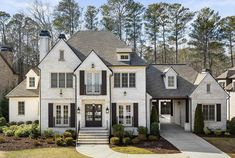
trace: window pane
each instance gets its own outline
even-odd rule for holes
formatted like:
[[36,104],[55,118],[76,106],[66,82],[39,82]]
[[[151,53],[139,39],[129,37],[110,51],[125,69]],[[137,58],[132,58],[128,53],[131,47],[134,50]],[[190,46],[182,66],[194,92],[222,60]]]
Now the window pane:
[[61,107],[62,106],[58,105],[56,107],[56,124],[61,124]]
[[208,84],[207,85],[207,93],[211,92],[210,91],[210,86],[212,85]]
[[57,88],[57,73],[51,73],[51,88]]
[[123,120],[124,116],[123,118],[124,113],[123,109],[123,105],[119,105],[119,122],[117,123],[122,124],[125,122]]
[[115,73],[114,76],[114,87],[120,87],[120,73]]
[[23,102],[18,102],[18,115],[24,115],[25,113],[25,103]]
[[100,90],[100,73],[95,73],[95,81],[94,90],[97,94]]
[[69,88],[73,88],[73,74],[71,73],[67,73],[66,76],[66,87]]
[[35,87],[35,78],[33,77],[29,77],[29,87]]
[[203,105],[203,114],[204,120],[208,120],[208,105]]
[[121,55],[121,59],[128,59],[130,57],[127,55]]
[[135,87],[136,85],[136,78],[135,80],[136,76],[135,73],[130,73],[129,76],[129,87]]
[[92,90],[92,73],[87,73],[87,87],[86,87],[88,94],[90,92],[91,94]]
[[207,120],[214,121],[215,119],[215,106],[214,105],[210,105],[209,108],[209,119]]
[[122,73],[122,87],[128,87],[128,73]]
[[168,76],[168,87],[174,87],[174,76]]
[[64,51],[62,50],[60,50],[60,56],[59,60],[62,61],[64,60]]
[[64,123],[64,124],[68,124],[69,123],[68,112],[68,106],[66,105],[64,105],[64,121],[63,119]]
[[65,88],[65,73],[59,73],[59,88]]

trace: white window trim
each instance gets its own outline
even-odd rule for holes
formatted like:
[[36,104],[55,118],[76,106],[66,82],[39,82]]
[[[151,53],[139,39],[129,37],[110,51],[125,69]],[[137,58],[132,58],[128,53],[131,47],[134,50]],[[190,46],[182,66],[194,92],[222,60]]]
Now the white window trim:
[[[130,89],[136,88],[137,84],[136,80],[137,82],[136,77],[137,79],[137,73],[135,72],[115,72],[114,75],[115,73],[120,74],[120,87],[115,87],[115,79],[113,74],[113,88],[132,88]],[[134,87],[130,87],[129,74],[130,74],[133,73],[135,74],[135,86]],[[127,73],[128,74],[127,77],[127,87],[122,87],[122,74],[125,73],[123,74]]]
[[[91,83],[92,87],[92,92],[88,92],[87,89],[86,87],[86,95],[87,94],[101,94],[102,77],[101,72],[101,71],[85,71],[85,85],[87,88],[88,84],[87,82],[88,80],[88,76],[87,76],[90,72],[92,76],[92,85]],[[93,85],[96,85],[95,74],[99,74],[99,83],[98,84],[99,88],[99,92],[95,92],[95,87],[94,89]]]
[[[72,73],[70,74],[74,74],[72,72],[51,72],[50,75],[50,88],[55,89],[73,89],[74,85],[74,80],[72,75],[72,80],[73,84],[72,82],[72,87],[67,87],[67,74]],[[59,75],[60,73],[64,73],[65,75],[65,87],[64,88],[60,88],[59,85]],[[56,87],[52,87],[51,81],[52,77],[52,75],[53,73],[57,74],[57,86]]]
[[[130,54],[128,53],[122,53],[118,54],[118,61],[130,61]],[[127,56],[128,56],[128,59],[121,59],[121,57],[122,55]]]
[[215,116],[214,120],[204,120],[204,122],[218,122],[216,121],[217,119],[217,111],[216,104],[210,104],[212,103],[208,104],[202,104],[202,113],[203,111],[203,106],[209,105],[213,105],[215,110],[214,111],[214,116]]
[[[134,123],[133,120],[134,114],[132,113],[134,113],[133,109],[134,111],[133,107],[133,103],[119,103],[118,105],[117,103],[117,108],[116,115],[118,120],[117,121],[119,125],[119,106],[123,106],[123,122],[125,123],[121,124],[126,127],[132,127]],[[130,105],[131,111],[131,124],[126,124],[125,117],[126,119],[126,106],[127,106]]]
[[[36,78],[34,77],[29,77],[28,80],[29,88],[35,88],[36,84]],[[31,84],[30,79],[34,79],[34,86],[31,86],[30,84],[30,82]]]
[[[166,88],[169,89],[177,89],[177,76],[175,75],[167,75],[166,77],[166,81],[165,85],[166,83]],[[168,81],[169,76],[170,77],[174,77],[174,86],[169,86]]]
[[[71,118],[70,109],[70,104],[61,103],[57,103],[53,105],[53,111],[54,123],[55,127],[69,127],[70,123],[70,116]],[[61,124],[57,124],[56,121],[56,108],[57,106],[61,106],[61,116],[63,116],[61,119],[62,123]],[[64,116],[64,106],[68,106],[68,124],[64,124],[63,121],[63,119],[62,119]]]

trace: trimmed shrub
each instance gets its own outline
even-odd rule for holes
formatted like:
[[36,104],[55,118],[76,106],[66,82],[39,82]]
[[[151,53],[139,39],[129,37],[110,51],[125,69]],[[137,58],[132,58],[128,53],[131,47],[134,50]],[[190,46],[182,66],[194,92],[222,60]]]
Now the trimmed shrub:
[[1,126],[0,129],[0,133],[3,133],[3,129],[7,127],[5,126]]
[[72,134],[69,132],[64,132],[63,135],[64,138],[71,137],[72,137]]
[[35,120],[34,123],[35,124],[39,124],[39,120]]
[[160,138],[158,136],[150,135],[149,134],[148,140],[151,141],[156,141]]
[[129,145],[131,141],[132,140],[128,137],[124,137],[122,140],[123,144],[125,145]]
[[66,145],[69,146],[73,146],[73,141],[74,141],[72,137],[66,137],[65,140]]
[[17,125],[17,123],[13,121],[9,123],[10,126],[15,125]]
[[113,135],[116,137],[122,138],[124,135],[124,126],[120,124],[117,124],[113,125]]
[[144,134],[140,134],[136,137],[138,137],[140,141],[146,141],[147,139],[146,135]]
[[205,135],[209,135],[213,132],[207,127],[204,127],[204,130],[203,128]]
[[202,107],[201,105],[197,105],[195,113],[194,129],[194,133],[198,134],[202,134],[203,133],[204,123],[203,115],[202,111]]
[[0,138],[0,144],[5,143],[6,142],[5,138],[1,137]]
[[24,122],[22,121],[21,121],[17,122],[17,124],[18,126],[24,124]]
[[50,138],[54,136],[54,131],[53,133],[52,129],[48,129],[43,132],[43,136],[47,138]]
[[150,127],[150,134],[155,136],[159,136],[160,135],[159,126],[158,122],[153,122]]
[[67,132],[71,133],[71,134],[74,140],[75,138],[76,140],[76,131],[71,129],[69,129],[64,132]]
[[28,130],[24,128],[20,128],[16,130],[14,134],[14,136],[19,137],[28,137],[30,134],[30,130]]
[[27,125],[32,124],[32,121],[26,121],[26,123]]
[[4,117],[0,117],[0,126],[6,126],[7,124],[7,122],[5,118]]
[[222,134],[222,130],[220,129],[216,129],[214,132],[215,135],[217,136],[221,136]]
[[138,144],[142,141],[137,137],[134,138],[134,140],[133,138],[131,142],[134,144]]
[[57,140],[56,138],[56,144],[59,146],[65,146],[65,143],[63,139],[62,138],[58,138]]
[[120,138],[118,137],[112,137],[110,140],[110,144],[113,145],[119,145],[120,143]]
[[139,126],[137,130],[138,131],[138,135],[139,134],[147,135],[147,128],[142,126]]
[[55,139],[63,137],[58,133],[54,133],[54,137]]
[[14,131],[12,130],[6,130],[5,132],[4,130],[4,134],[9,137],[14,136]]
[[228,137],[232,135],[228,132],[225,132],[224,135]]
[[46,140],[47,144],[54,144],[55,142],[53,138],[47,138]]
[[40,135],[39,127],[38,124],[32,124],[32,125],[30,133],[30,138],[35,139],[37,139]]
[[235,117],[234,117],[230,120],[232,121],[227,121],[227,128],[230,133],[235,136]]
[[156,106],[152,106],[152,108],[150,118],[150,124],[152,124],[154,122],[159,122],[159,118],[157,108],[156,110]]

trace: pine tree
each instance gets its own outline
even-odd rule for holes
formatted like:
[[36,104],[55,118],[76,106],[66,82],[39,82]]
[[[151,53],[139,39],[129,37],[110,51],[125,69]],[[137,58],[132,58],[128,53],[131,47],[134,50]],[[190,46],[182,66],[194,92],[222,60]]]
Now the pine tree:
[[98,17],[97,17],[99,12],[98,8],[97,10],[95,6],[90,6],[92,5],[88,6],[85,14],[85,27],[90,30],[97,30],[98,28],[97,29],[98,21]]
[[10,14],[3,11],[0,11],[0,29],[2,32],[2,45],[6,45],[7,44],[6,37],[6,32],[5,34],[6,28],[5,29],[6,25],[6,24],[10,17]]

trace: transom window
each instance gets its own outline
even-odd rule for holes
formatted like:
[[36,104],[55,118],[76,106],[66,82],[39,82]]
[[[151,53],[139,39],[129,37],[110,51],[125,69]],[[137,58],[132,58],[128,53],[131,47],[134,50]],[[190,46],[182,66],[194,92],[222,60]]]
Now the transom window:
[[56,105],[55,108],[55,125],[58,126],[69,126],[69,106],[67,105]]
[[73,74],[71,73],[51,73],[51,88],[73,88]]
[[29,87],[35,87],[35,77],[29,77]]
[[175,77],[173,76],[168,76],[168,87],[175,87]]
[[60,50],[59,59],[59,61],[64,61],[64,50]]
[[25,115],[25,102],[21,101],[19,102],[18,103],[18,115]]
[[118,107],[118,115],[117,113],[118,119],[118,123],[121,124],[125,126],[132,126],[133,110],[131,105],[129,104],[123,105],[125,104],[120,104]]
[[212,105],[203,105],[203,110],[202,108],[203,112],[203,116],[205,121],[215,121],[215,113],[216,113],[215,109],[215,105],[214,104]]
[[114,73],[114,87],[117,88],[128,88],[128,87],[132,88],[136,87],[136,74],[134,73]]
[[100,94],[101,92],[101,78],[100,80],[101,76],[101,73],[97,72],[89,72],[87,73],[86,74],[86,90],[87,94]]

